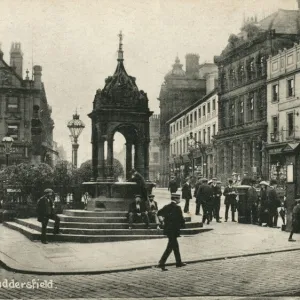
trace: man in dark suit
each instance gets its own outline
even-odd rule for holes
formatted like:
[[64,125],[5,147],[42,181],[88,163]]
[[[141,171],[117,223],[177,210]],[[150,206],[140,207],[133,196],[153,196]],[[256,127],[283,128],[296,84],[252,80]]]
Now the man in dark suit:
[[141,195],[135,195],[135,199],[129,206],[128,213],[129,229],[132,229],[132,224],[135,223],[141,222],[145,222],[145,223],[148,229],[149,227],[149,220],[148,213],[145,202],[143,201],[141,201]]
[[154,221],[157,226],[157,229],[160,229],[159,224],[159,222],[157,214],[158,210],[158,206],[156,201],[154,201],[154,195],[149,195],[149,211],[148,213],[150,222],[152,222]]
[[185,213],[189,213],[189,202],[191,198],[192,200],[192,194],[191,189],[190,178],[187,178],[185,183],[184,184],[182,188],[182,199],[185,199],[185,203],[184,210]]
[[194,194],[193,196],[196,198],[196,210],[195,214],[198,215],[200,214],[201,216],[200,211],[201,203],[200,199],[198,202],[197,198],[197,194],[198,190],[202,183],[202,177],[198,177],[198,180],[195,185]]
[[221,194],[222,196],[221,188],[218,184],[217,186],[217,178],[214,178],[213,177],[211,186],[212,190],[213,208],[213,213],[215,218],[218,223],[221,223],[219,214],[221,202]]
[[159,262],[158,267],[164,271],[168,269],[165,268],[165,264],[168,258],[173,250],[175,256],[176,262],[176,267],[182,267],[186,265],[186,264],[182,262],[180,253],[179,246],[177,239],[180,235],[180,229],[185,226],[185,220],[184,220],[181,208],[178,204],[180,203],[180,194],[171,194],[171,203],[163,207],[158,213],[159,218],[163,219],[162,223],[164,224],[164,233],[168,238],[168,242],[167,247],[162,256]]
[[146,183],[144,177],[138,172],[134,169],[132,169],[132,175],[131,180],[132,182],[136,182],[138,187],[138,192],[141,196],[142,201],[147,202],[148,200],[148,195]]
[[211,220],[211,211],[213,206],[212,203],[213,199],[212,198],[212,189],[210,185],[208,185],[208,181],[205,177],[203,180],[202,178],[202,183],[199,188],[197,194],[197,201],[201,201],[203,208],[203,221],[202,219],[203,225],[207,219],[207,224],[209,224]]
[[228,212],[230,207],[231,207],[232,217],[232,222],[236,222],[235,219],[236,201],[236,194],[235,190],[233,186],[233,180],[231,179],[229,179],[228,184],[228,186],[226,186],[223,193],[225,197],[225,202],[224,200],[225,208],[225,222],[227,222],[228,218]]
[[53,200],[54,193],[52,189],[46,189],[44,192],[44,196],[41,197],[37,202],[37,211],[38,221],[41,222],[42,227],[41,232],[41,242],[45,244],[49,243],[47,242],[46,231],[49,219],[51,219],[55,221],[53,234],[59,234],[59,230],[60,220],[58,216],[54,213],[53,206]]
[[169,190],[171,194],[176,193],[178,189],[178,185],[176,181],[174,176],[171,176],[171,179],[168,186],[168,192]]

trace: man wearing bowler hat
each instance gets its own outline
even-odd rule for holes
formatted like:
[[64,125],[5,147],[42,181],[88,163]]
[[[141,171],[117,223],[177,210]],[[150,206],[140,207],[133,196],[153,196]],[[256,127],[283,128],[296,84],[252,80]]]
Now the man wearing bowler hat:
[[180,253],[179,246],[177,239],[180,235],[180,229],[185,226],[185,222],[181,208],[178,204],[180,203],[180,194],[171,194],[171,204],[165,205],[162,209],[158,211],[158,216],[164,225],[164,233],[168,238],[168,243],[166,249],[163,254],[159,262],[158,267],[165,271],[166,271],[165,264],[168,258],[173,250],[176,262],[176,267],[182,267],[186,265],[186,264],[182,262]]
[[128,213],[129,229],[132,229],[132,224],[144,221],[148,229],[149,227],[149,219],[145,201],[141,201],[141,195],[135,195],[135,199],[129,206]]
[[38,221],[41,222],[42,227],[41,232],[41,242],[45,244],[49,243],[47,241],[46,232],[49,219],[51,219],[55,221],[53,234],[59,234],[59,230],[60,220],[58,216],[54,213],[53,206],[53,202],[54,192],[52,189],[48,188],[44,190],[44,196],[38,199],[37,204],[37,211]]

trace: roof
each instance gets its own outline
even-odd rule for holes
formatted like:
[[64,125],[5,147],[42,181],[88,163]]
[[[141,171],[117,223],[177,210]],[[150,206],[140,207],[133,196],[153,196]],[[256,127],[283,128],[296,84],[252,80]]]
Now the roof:
[[184,65],[180,64],[180,60],[179,60],[178,56],[177,56],[173,65],[173,66],[172,70],[167,73],[165,77],[165,79],[167,79],[171,77],[186,77],[186,73],[185,72],[182,68],[182,66]]
[[279,9],[278,11],[274,13],[262,20],[258,23],[260,28],[263,30],[275,30],[276,33],[283,34],[299,34],[300,32],[300,28],[299,24],[300,18],[300,12],[297,10],[287,10]]
[[177,114],[166,122],[168,124],[172,123],[174,121],[182,116],[191,110],[192,110],[200,104],[204,102],[215,94],[217,94],[217,88],[216,88],[213,90],[208,94],[198,100],[184,110]]

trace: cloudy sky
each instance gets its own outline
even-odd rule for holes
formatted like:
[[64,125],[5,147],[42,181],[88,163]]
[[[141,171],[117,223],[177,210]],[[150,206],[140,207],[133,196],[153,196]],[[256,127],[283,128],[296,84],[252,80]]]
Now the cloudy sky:
[[[125,66],[129,74],[137,78],[137,86],[148,93],[150,107],[155,113],[159,113],[159,103],[157,99],[164,76],[170,69],[177,54],[183,63],[185,53],[199,53],[201,62],[213,62],[213,55],[218,55],[226,45],[230,33],[238,33],[244,17],[256,16],[260,19],[279,9],[297,9],[297,0],[126,0],[0,0],[0,39],[5,60],[9,63],[9,52],[12,41],[21,42],[24,55],[24,72],[35,64],[41,65],[43,69],[43,78],[49,103],[53,109],[53,118],[55,122],[54,139],[63,146],[71,158],[71,145],[66,124],[77,107],[81,118],[87,126],[80,137],[79,164],[91,157],[90,134],[90,121],[87,115],[91,110],[95,92],[99,88],[103,88],[105,78],[113,74],[117,62],[118,34],[121,29],[124,34],[124,50]],[[117,137],[117,149],[122,148],[122,141]]]

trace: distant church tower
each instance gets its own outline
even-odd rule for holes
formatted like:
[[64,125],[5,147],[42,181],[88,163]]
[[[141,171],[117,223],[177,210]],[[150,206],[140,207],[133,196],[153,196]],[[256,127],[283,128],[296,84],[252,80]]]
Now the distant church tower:
[[16,73],[22,78],[23,78],[23,54],[21,50],[21,43],[12,43],[11,49],[10,52],[10,66],[15,69]]

